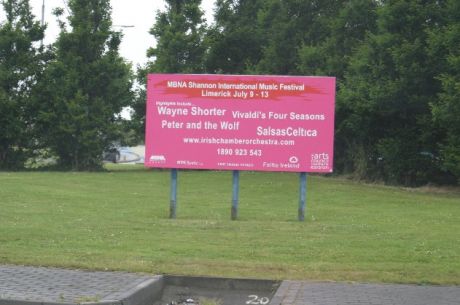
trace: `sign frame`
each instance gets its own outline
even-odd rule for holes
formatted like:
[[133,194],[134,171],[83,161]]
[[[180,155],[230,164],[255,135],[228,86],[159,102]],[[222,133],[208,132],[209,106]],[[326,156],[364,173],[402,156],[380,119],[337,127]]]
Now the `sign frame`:
[[160,168],[267,171],[332,173],[333,169],[333,157],[335,102],[335,77],[230,75],[190,74],[149,74],[147,90],[146,135],[146,166]]

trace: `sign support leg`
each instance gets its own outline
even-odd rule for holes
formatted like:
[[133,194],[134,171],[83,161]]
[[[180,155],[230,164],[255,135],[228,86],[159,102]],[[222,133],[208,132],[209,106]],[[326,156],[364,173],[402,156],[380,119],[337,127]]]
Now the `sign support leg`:
[[170,199],[170,214],[169,218],[171,219],[175,219],[176,218],[177,198],[177,182],[178,170],[176,169],[171,169],[171,180]]
[[300,180],[299,197],[298,221],[304,221],[305,217],[306,204],[307,182],[307,173],[305,172],[301,172],[300,175]]
[[233,177],[232,194],[232,200],[231,219],[233,220],[237,220],[238,215],[238,211],[239,191],[239,171],[234,169],[233,173]]

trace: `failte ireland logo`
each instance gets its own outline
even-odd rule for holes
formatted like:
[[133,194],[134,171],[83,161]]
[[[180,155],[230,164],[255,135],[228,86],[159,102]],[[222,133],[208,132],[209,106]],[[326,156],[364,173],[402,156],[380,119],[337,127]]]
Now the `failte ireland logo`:
[[329,154],[327,153],[312,153],[311,156],[311,168],[314,169],[325,169],[329,168]]

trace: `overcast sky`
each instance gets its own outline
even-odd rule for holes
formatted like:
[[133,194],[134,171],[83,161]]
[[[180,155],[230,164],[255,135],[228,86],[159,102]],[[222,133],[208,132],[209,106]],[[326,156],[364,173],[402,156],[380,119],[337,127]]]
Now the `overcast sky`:
[[[130,25],[135,27],[129,28],[121,28],[124,35],[120,50],[121,55],[133,63],[135,68],[138,64],[146,63],[146,50],[154,44],[154,37],[147,33],[154,23],[155,19],[156,11],[165,9],[164,1],[160,0],[111,0],[113,24],[116,26]],[[56,18],[51,14],[54,7],[64,7],[68,0],[45,0],[45,22],[48,26],[45,36],[44,44],[48,44],[54,41],[59,32],[59,29],[55,21]],[[202,0],[202,7],[206,13],[205,17],[208,22],[212,21],[212,12],[214,0]],[[33,8],[33,12],[37,19],[41,21],[41,13],[43,0],[30,0],[30,3]]]

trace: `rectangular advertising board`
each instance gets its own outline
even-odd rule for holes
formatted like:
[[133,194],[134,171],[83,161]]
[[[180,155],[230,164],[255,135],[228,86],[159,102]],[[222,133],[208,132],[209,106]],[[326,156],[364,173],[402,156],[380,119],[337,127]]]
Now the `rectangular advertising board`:
[[335,101],[335,77],[275,76],[205,75],[177,74],[149,74],[147,86],[146,137],[145,167],[168,168],[305,172],[329,173],[333,171],[334,113]]

